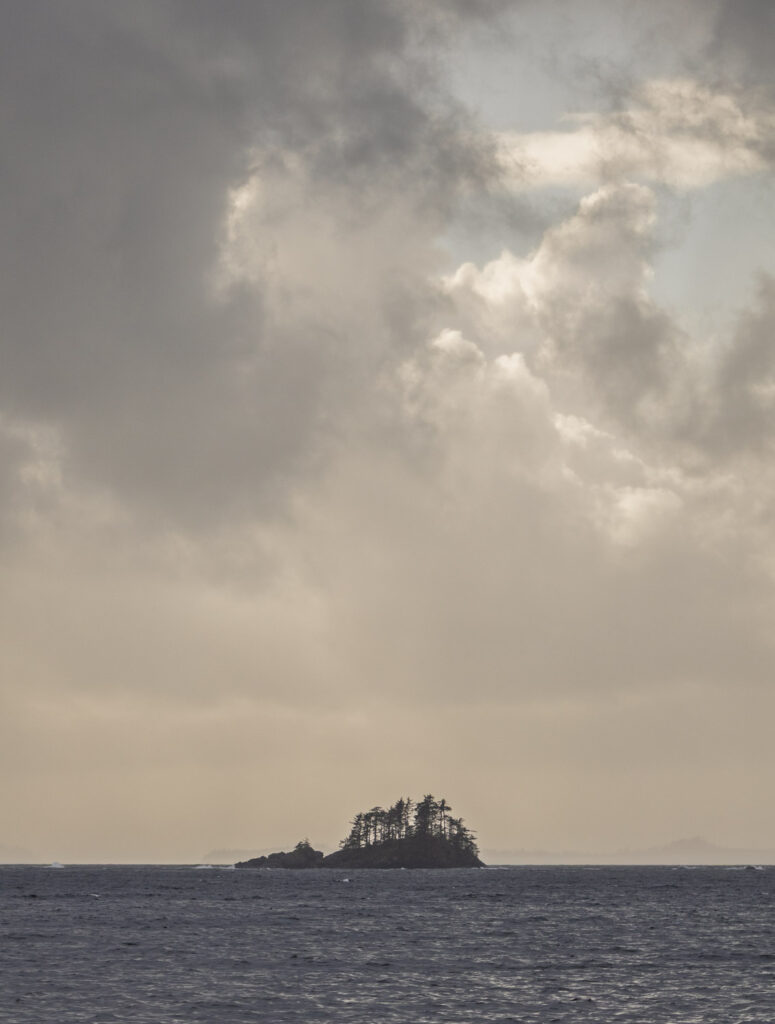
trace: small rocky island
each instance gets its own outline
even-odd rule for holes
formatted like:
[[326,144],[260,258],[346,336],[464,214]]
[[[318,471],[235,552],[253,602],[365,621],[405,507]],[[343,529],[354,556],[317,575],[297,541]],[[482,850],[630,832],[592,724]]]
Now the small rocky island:
[[274,868],[297,869],[326,868],[452,868],[483,867],[473,835],[464,825],[462,819],[453,817],[450,806],[443,798],[439,800],[427,794],[420,802],[402,798],[387,809],[376,807],[356,815],[349,834],[340,844],[340,848],[327,856],[313,848],[305,838],[290,852],[279,852],[236,863],[236,868]]
[[320,851],[314,850],[308,840],[304,839],[298,843],[291,852],[275,852],[265,856],[259,856],[243,862],[237,862],[235,868],[271,868],[302,869],[317,868],[323,866],[324,854]]

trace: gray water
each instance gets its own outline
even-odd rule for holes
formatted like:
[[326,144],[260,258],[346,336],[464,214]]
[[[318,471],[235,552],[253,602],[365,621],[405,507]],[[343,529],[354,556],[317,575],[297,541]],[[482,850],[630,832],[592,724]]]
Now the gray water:
[[0,1021],[4,1024],[70,1024],[76,1022],[139,1024],[262,1022],[377,1022],[473,1024],[480,1022],[637,1022],[641,1024],[775,1022],[774,869],[750,871],[720,868],[511,868],[503,870],[300,872],[113,866],[64,868],[0,867]]

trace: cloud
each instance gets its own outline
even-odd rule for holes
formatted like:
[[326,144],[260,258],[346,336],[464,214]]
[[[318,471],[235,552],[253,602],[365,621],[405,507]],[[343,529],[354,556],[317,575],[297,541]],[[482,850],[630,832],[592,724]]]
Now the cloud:
[[680,330],[649,298],[650,258],[654,246],[655,204],[653,193],[643,185],[607,185],[581,200],[575,215],[550,229],[530,258],[519,260],[507,251],[479,271],[469,263],[445,280],[446,291],[470,323],[480,318],[475,330],[501,346],[517,337],[543,375],[547,375],[570,411],[595,409],[621,423],[662,430],[670,415],[669,392],[675,384]]
[[709,389],[707,415],[700,428],[698,442],[708,450],[720,456],[746,455],[766,459],[775,441],[775,356],[772,341],[775,324],[775,283],[769,276],[763,276],[759,286],[756,305],[743,314],[732,337],[724,347],[716,362]]
[[[495,653],[484,676],[497,694],[538,693],[563,681],[572,690],[589,694],[599,685],[640,693],[659,679],[727,686],[742,678],[761,686],[771,654],[765,633],[759,633],[757,602],[770,606],[771,553],[762,528],[771,508],[768,452],[771,434],[768,344],[769,286],[764,289],[759,312],[745,315],[724,349],[705,347],[685,333],[648,293],[655,198],[644,185],[605,186],[583,200],[575,214],[549,230],[532,255],[520,258],[509,252],[481,268],[466,263],[441,281],[452,306],[441,313],[448,325],[430,341],[427,354],[405,366],[402,375],[407,415],[424,441],[424,473],[444,502],[438,519],[448,531],[448,552],[423,573],[438,582],[451,565],[456,575],[438,587],[447,597],[438,612],[443,622],[429,644],[443,648],[445,637],[455,637],[456,654],[442,671],[424,673],[462,691],[471,663],[457,647],[471,630],[471,651]],[[469,616],[450,611],[456,592],[471,597]],[[737,445],[720,459],[719,439],[732,431]],[[711,640],[712,621],[726,634],[720,645]],[[556,633],[569,646],[556,651],[548,638]],[[427,610],[413,615],[430,633]],[[487,610],[487,623],[476,619],[479,608]],[[735,593],[731,624],[729,588]]]
[[51,11],[35,2],[7,13],[2,66],[10,151],[2,201],[8,246],[2,268],[2,299],[6,313],[0,405],[10,414],[57,431],[72,486],[102,488],[143,517],[196,529],[223,518],[243,519],[281,507],[291,480],[316,458],[348,392],[359,387],[360,376],[395,343],[384,320],[389,294],[424,276],[437,226],[462,184],[489,175],[487,149],[473,145],[463,112],[435,86],[431,63],[416,52],[415,35],[430,49],[455,28],[433,3],[416,19],[400,4],[328,2],[229,4],[215,17],[208,4],[142,3],[120,10],[84,1]]
[[[212,847],[256,843],[246,806],[259,805],[272,830],[258,845],[288,841],[366,803],[429,786],[485,812],[482,829],[501,829],[500,800],[525,778],[524,827],[570,846],[582,807],[607,793],[617,808],[602,831],[615,837],[628,800],[623,778],[652,798],[651,830],[682,820],[675,776],[712,822],[711,789],[767,765],[772,655],[772,284],[764,277],[759,297],[730,330],[707,338],[657,301],[651,284],[660,228],[659,185],[690,189],[764,167],[770,123],[749,89],[654,74],[612,112],[587,115],[574,131],[497,139],[450,95],[443,76],[452,41],[504,5],[292,0],[288,3],[36,4],[6,11],[0,74],[9,141],[0,198],[6,238],[0,285],[4,309],[0,387],[0,672],[8,683],[2,720],[4,770],[24,778],[12,800],[19,841],[63,860],[57,839],[77,855],[190,856]],[[530,207],[529,228],[552,221],[528,246],[499,217],[505,188],[523,188],[529,156],[540,182],[585,185],[578,204]],[[452,260],[447,248],[461,208],[469,220],[482,210],[492,258]],[[763,785],[750,797],[748,825],[770,797]]]
[[721,0],[715,12],[716,16],[713,35],[707,49],[708,66],[715,75],[722,74],[734,81],[761,93],[762,88],[772,88],[772,69],[769,54],[775,30],[772,6],[765,0]]
[[691,79],[656,79],[640,85],[631,98],[631,105],[608,114],[590,113],[572,116],[577,127],[564,131],[523,133],[505,132],[500,135],[500,158],[509,183],[517,189],[558,186],[590,186],[597,182],[629,180],[665,184],[678,189],[697,189],[728,178],[755,174],[766,169],[765,141],[772,136],[774,124],[772,113],[760,107],[746,109],[745,98],[711,88]]

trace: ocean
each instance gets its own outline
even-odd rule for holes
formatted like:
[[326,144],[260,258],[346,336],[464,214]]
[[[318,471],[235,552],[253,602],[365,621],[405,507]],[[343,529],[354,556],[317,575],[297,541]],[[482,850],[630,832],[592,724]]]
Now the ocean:
[[179,867],[95,866],[55,868],[0,866],[0,1021],[4,1024],[73,1024],[83,1022],[133,1024],[376,1022],[408,1024],[479,1024],[483,1022],[636,1022],[640,1024],[775,1022],[775,868],[510,867],[478,870],[356,871],[322,870],[305,872]]

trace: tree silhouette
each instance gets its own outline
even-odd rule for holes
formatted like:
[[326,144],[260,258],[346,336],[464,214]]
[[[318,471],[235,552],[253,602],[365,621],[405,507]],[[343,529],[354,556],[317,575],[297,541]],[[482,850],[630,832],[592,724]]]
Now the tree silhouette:
[[339,845],[344,849],[370,849],[412,839],[422,842],[429,839],[447,841],[457,852],[477,857],[478,853],[474,835],[465,827],[462,820],[451,815],[452,808],[444,798],[437,801],[432,794],[427,794],[418,803],[402,797],[386,810],[376,806],[365,812],[359,812],[352,821],[350,833]]

